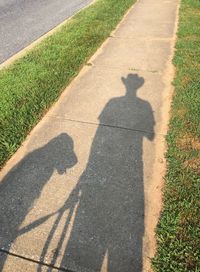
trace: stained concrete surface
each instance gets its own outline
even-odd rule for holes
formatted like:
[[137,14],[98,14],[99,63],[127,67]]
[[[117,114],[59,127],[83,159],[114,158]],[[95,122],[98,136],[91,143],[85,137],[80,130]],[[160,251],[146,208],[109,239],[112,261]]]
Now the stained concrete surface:
[[[111,272],[150,271],[150,260],[155,250],[154,229],[158,219],[161,206],[161,188],[162,184],[164,148],[164,138],[167,126],[167,113],[169,108],[172,76],[169,69],[173,49],[175,26],[175,13],[179,1],[167,1],[141,0],[133,7],[113,34],[115,38],[108,39],[89,62],[95,65],[84,67],[80,74],[64,92],[58,101],[35,128],[19,150],[9,162],[0,174],[2,181],[0,185],[0,248],[30,259],[49,265],[49,267],[38,264],[28,263],[5,254],[0,255],[0,270],[6,272],[12,267],[17,271],[25,271],[26,267],[30,267],[30,271],[52,271],[53,266],[78,272],[106,271]],[[141,23],[146,17],[151,23],[156,35],[150,39],[141,38],[141,33],[146,31],[146,25]],[[164,23],[169,30],[167,40],[163,41],[163,36],[157,34]],[[166,17],[155,17],[152,7],[162,14],[173,14],[166,23]],[[126,21],[130,39],[119,35],[121,27],[125,29]],[[131,19],[138,21],[138,27],[129,23]],[[132,38],[131,33],[137,29],[138,34]],[[158,20],[161,24],[155,24],[154,18]],[[147,12],[149,5],[152,12]]]
[[[156,39],[160,40],[169,38],[172,38],[174,31],[174,22],[176,18],[176,11],[177,1],[172,2],[167,0],[163,1],[156,1],[152,0],[148,1],[144,0],[143,1],[139,0],[141,1],[135,6],[135,9],[132,9],[126,18],[126,19],[114,33],[114,36],[118,37],[116,36],[127,38],[140,38],[151,39],[156,40]],[[140,12],[142,5],[142,10],[143,14],[142,19]],[[153,14],[153,19],[151,18]]]
[[162,71],[165,67],[166,62],[170,52],[169,41],[149,40],[150,39],[145,40],[135,39],[134,43],[127,39],[120,39],[110,38],[110,40],[105,48],[98,58],[92,59],[91,58],[91,62],[95,65],[99,66],[103,66],[127,68],[133,71],[136,69],[152,72],[157,72]]

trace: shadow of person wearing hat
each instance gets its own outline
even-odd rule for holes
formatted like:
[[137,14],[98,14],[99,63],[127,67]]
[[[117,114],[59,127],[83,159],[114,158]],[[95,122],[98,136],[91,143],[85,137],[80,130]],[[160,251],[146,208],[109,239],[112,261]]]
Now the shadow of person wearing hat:
[[77,186],[72,193],[79,198],[79,204],[70,236],[61,265],[61,267],[79,271],[101,271],[103,263],[106,259],[108,272],[119,272],[142,271],[142,241],[144,233],[144,201],[143,166],[143,139],[146,138],[151,141],[154,139],[154,127],[155,123],[152,110],[150,104],[140,98],[136,95],[137,91],[144,83],[144,78],[140,77],[136,74],[129,74],[127,78],[121,77],[126,89],[126,95],[114,98],[109,101],[99,116],[100,123],[93,141],[87,166],[80,178]]

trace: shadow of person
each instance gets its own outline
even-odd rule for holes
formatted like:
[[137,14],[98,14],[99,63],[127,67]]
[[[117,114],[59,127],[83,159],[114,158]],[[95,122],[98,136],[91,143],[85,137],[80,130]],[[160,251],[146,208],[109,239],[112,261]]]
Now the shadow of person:
[[[42,147],[30,153],[13,168],[7,175],[0,184],[0,248],[8,251],[11,244],[17,237],[21,235],[20,226],[31,209],[35,201],[39,198],[43,188],[50,178],[55,170],[61,175],[65,173],[70,168],[74,166],[78,161],[73,149],[73,141],[71,137],[65,133],[62,133],[50,141]],[[0,271],[2,271],[6,258],[0,258]]]
[[[125,78],[121,78],[126,88],[126,95],[121,97],[117,97],[110,100],[105,107],[99,117],[100,123],[93,141],[87,166],[71,196],[68,200],[68,205],[74,207],[73,200],[71,200],[75,194],[79,199],[79,203],[70,235],[62,261],[61,267],[71,269],[77,271],[101,271],[103,265],[107,267],[104,271],[113,272],[118,272],[142,271],[142,241],[144,233],[144,195],[143,172],[143,139],[145,136],[148,140],[152,141],[154,137],[154,119],[152,110],[150,104],[136,96],[136,92],[144,83],[144,79],[136,74],[130,74]],[[139,130],[141,123],[147,130]]]

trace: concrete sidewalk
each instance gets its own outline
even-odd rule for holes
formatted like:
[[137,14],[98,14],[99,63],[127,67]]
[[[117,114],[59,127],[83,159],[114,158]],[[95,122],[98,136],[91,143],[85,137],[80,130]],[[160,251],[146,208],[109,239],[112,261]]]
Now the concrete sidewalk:
[[129,12],[116,30],[92,58],[89,65],[83,68],[79,75],[64,92],[58,101],[35,128],[22,146],[9,162],[0,174],[2,181],[0,185],[0,271],[21,271],[70,271],[79,272],[106,271],[113,272],[150,271],[150,260],[155,250],[154,229],[158,220],[161,204],[161,189],[165,166],[164,159],[164,137],[166,132],[172,88],[170,83],[173,77],[173,69],[171,64],[177,20],[178,0],[139,0]]

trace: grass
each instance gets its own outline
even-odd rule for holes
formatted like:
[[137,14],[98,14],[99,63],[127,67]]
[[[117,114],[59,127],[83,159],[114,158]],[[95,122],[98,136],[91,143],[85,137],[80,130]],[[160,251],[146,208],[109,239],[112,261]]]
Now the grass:
[[57,99],[62,91],[73,78],[77,75],[81,68],[102,43],[110,34],[125,13],[136,0],[97,0],[95,3],[80,12],[71,19],[58,31],[43,41],[25,56],[6,69],[0,70],[0,165],[0,169],[5,163],[18,148],[27,135],[48,109]]
[[167,136],[168,150],[166,155],[168,164],[164,194],[164,204],[163,209],[157,229],[157,240],[158,244],[157,253],[153,261],[153,265],[154,271],[174,271],[178,272],[187,271],[200,271],[200,171],[200,15],[200,0],[182,0],[181,2],[179,27],[174,62],[176,69],[176,77],[174,81],[175,89],[171,112],[171,118],[168,135]]

